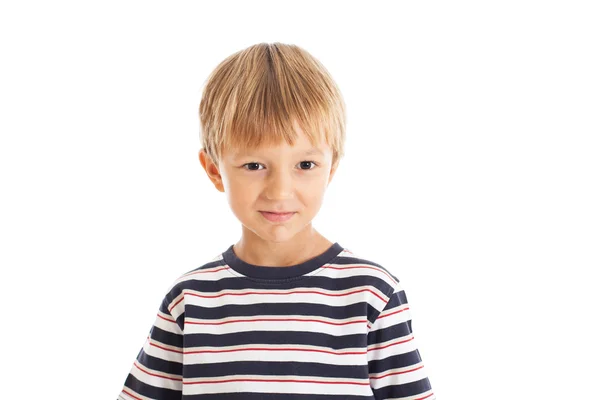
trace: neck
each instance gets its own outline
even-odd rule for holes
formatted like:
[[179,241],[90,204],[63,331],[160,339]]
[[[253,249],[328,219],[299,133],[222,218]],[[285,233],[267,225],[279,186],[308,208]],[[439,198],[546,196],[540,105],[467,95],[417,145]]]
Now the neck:
[[248,263],[261,266],[279,266],[277,267],[297,265],[321,254],[325,251],[333,244],[323,236],[311,227],[304,233],[300,233],[290,240],[283,242],[274,242],[263,239],[252,233],[243,234],[241,239],[234,246],[234,251],[238,257]]

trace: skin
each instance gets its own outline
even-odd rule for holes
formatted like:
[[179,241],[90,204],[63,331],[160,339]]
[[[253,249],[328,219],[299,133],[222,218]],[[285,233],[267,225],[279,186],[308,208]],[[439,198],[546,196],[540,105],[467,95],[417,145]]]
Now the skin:
[[[332,166],[332,149],[323,140],[316,146],[322,153],[305,154],[313,147],[306,135],[297,128],[299,136],[293,146],[289,146],[285,141],[275,147],[262,147],[254,150],[244,149],[225,149],[220,160],[215,164],[202,148],[199,153],[200,162],[217,191],[225,193],[231,209],[242,225],[242,236],[238,242],[234,244],[234,251],[239,258],[251,264],[263,266],[289,266],[298,264],[322,254],[333,244],[313,228],[312,221],[320,209],[326,190],[334,175],[338,163]],[[270,222],[259,211],[296,211],[290,220],[280,222]]]

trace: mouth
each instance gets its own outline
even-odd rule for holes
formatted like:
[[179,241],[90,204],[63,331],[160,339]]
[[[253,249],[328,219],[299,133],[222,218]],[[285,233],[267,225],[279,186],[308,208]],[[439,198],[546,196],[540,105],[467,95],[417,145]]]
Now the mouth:
[[283,222],[288,220],[297,212],[278,212],[260,211],[261,214],[268,220],[274,222]]

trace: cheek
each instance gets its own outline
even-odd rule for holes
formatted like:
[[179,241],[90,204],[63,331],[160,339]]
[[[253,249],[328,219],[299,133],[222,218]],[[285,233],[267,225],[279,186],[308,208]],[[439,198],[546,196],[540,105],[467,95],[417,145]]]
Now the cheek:
[[308,184],[300,190],[301,195],[306,203],[314,204],[320,204],[324,197],[326,187],[326,182],[321,180],[314,180]]
[[228,200],[232,208],[241,209],[246,207],[254,202],[254,196],[255,189],[248,182],[230,181],[229,180],[227,188]]

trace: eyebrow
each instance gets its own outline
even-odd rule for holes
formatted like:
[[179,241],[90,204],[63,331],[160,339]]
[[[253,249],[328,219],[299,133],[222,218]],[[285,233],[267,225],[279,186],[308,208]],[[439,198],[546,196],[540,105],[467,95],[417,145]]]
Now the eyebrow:
[[319,149],[314,147],[312,148],[303,154],[308,155],[317,154],[324,155],[322,151]]

